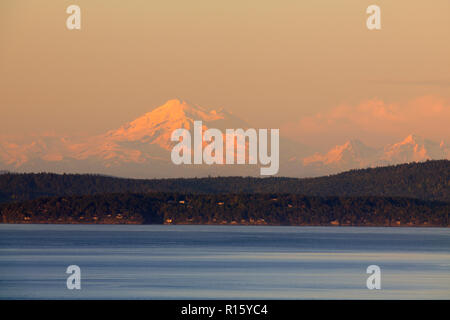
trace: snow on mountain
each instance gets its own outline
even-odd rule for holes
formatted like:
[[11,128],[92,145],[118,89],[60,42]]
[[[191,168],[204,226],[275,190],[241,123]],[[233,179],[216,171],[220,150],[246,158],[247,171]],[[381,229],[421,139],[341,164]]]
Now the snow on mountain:
[[446,151],[443,142],[437,143],[416,135],[410,134],[401,142],[386,146],[383,151],[383,154],[380,160],[392,164],[397,164],[407,162],[416,162],[425,161],[431,159],[446,159]]
[[[179,99],[174,99],[168,101],[163,105],[124,125],[115,130],[111,130],[103,134],[83,139],[65,138],[49,135],[35,136],[29,141],[17,141],[8,137],[0,137],[0,169],[29,172],[41,171],[83,173],[87,172],[140,178],[220,175],[259,175],[259,166],[240,165],[228,166],[213,165],[176,166],[171,163],[170,153],[175,143],[170,140],[173,130],[181,128],[191,130],[195,121],[202,121],[204,129],[216,128],[225,133],[225,129],[249,128],[253,126],[224,110],[209,110]],[[370,147],[358,140],[351,140],[342,145],[336,146],[324,154],[314,153],[310,148],[280,136],[280,168],[279,175],[302,177],[336,173],[350,169],[434,159],[450,159],[450,149],[442,143],[437,143],[415,135],[409,135],[404,140],[378,149]]]
[[127,141],[138,141],[144,143],[156,144],[162,148],[170,151],[174,143],[170,141],[171,132],[179,128],[184,128],[190,130],[193,126],[194,121],[201,120],[206,128],[217,128],[221,129],[226,127],[230,128],[239,127],[248,127],[247,123],[222,110],[212,110],[208,111],[201,107],[196,105],[192,105],[182,100],[174,99],[168,101],[163,105],[124,125],[117,130],[109,131],[104,137],[105,139],[118,142]]
[[0,138],[0,164],[2,163],[6,166],[15,167],[19,167],[28,162],[32,159],[37,157],[50,162],[62,160],[64,151],[66,148],[66,142],[65,138],[61,138],[44,135],[30,142],[16,141],[9,141],[1,137]]
[[144,163],[148,161],[170,161],[170,152],[176,143],[171,140],[171,135],[174,130],[181,128],[191,130],[195,121],[202,120],[204,129],[213,128],[244,128],[249,127],[247,123],[222,110],[207,110],[197,105],[190,104],[184,100],[174,99],[168,101],[163,105],[124,125],[116,130],[112,130],[102,135],[89,139],[83,143],[71,146],[73,157],[80,159],[98,158],[108,167],[118,166],[122,163]]
[[358,140],[349,140],[345,144],[336,146],[324,155],[317,153],[309,157],[303,158],[303,163],[305,166],[317,164],[319,163],[325,165],[338,165],[341,167],[354,167],[367,166],[377,153],[376,149],[367,146],[362,142]]
[[428,160],[449,159],[449,153],[443,142],[437,143],[419,136],[411,134],[400,142],[388,145],[380,149],[372,148],[367,146],[359,140],[351,140],[342,145],[339,145],[324,154],[317,153],[303,159],[303,165],[307,168],[306,171],[313,175],[318,175],[331,174],[353,169],[413,162],[419,162]]
[[[174,99],[168,101],[163,105],[126,124],[115,130],[108,131],[104,134],[76,141],[63,140],[59,141],[39,138],[31,142],[18,144],[0,138],[0,168],[22,171],[91,172],[138,177],[155,177],[215,174],[217,168],[207,168],[191,167],[187,169],[182,166],[174,166],[170,159],[170,152],[176,142],[171,141],[171,135],[173,131],[180,128],[191,129],[195,121],[202,121],[204,130],[211,128],[216,128],[221,130],[239,128],[247,129],[249,126],[246,122],[223,110],[208,110],[204,108],[179,99]],[[235,170],[236,174],[252,174],[257,169],[248,167]]]

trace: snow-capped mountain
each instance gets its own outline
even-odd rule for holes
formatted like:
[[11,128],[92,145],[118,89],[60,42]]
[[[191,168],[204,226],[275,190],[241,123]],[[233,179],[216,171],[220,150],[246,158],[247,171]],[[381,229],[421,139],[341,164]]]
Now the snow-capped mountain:
[[449,159],[449,151],[446,147],[443,142],[437,143],[416,135],[410,134],[403,140],[397,143],[390,144],[382,148],[372,148],[367,146],[359,140],[355,140],[347,141],[344,145],[339,145],[333,148],[325,154],[316,153],[303,159],[303,165],[308,169],[305,171],[318,175],[331,174],[353,169],[413,162],[419,162],[428,160]]
[[[171,161],[170,153],[176,142],[171,141],[171,135],[174,130],[181,128],[192,130],[195,121],[202,121],[203,131],[212,128],[218,129],[225,133],[226,129],[247,129],[251,126],[245,121],[222,109],[212,110],[178,99],[168,101],[163,105],[126,124],[115,130],[111,130],[103,134],[85,139],[54,138],[48,137],[44,139],[39,138],[27,143],[13,143],[5,139],[0,139],[0,169],[5,169],[13,171],[49,171],[54,172],[97,173],[130,177],[150,178],[155,177],[201,176],[210,175],[259,175],[259,166],[244,165],[234,166],[214,165],[176,166]],[[303,148],[296,149],[299,145],[286,139],[280,139],[280,144],[288,151],[282,154],[281,158],[295,155],[300,156],[307,149]]]
[[124,125],[118,129],[110,131],[103,136],[104,139],[119,142],[134,142],[138,141],[147,144],[155,144],[164,149],[169,150],[172,148],[173,144],[170,140],[171,133],[178,128],[192,129],[194,121],[201,120],[206,128],[216,128],[221,129],[239,127],[244,128],[249,126],[246,122],[235,117],[222,109],[209,111],[199,106],[190,104],[182,100],[174,99],[168,101],[163,105]]
[[67,143],[66,138],[54,137],[52,136],[44,135],[27,142],[23,141],[13,141],[0,137],[0,165],[13,168],[18,168],[28,163],[34,159],[39,158],[45,161],[53,162],[62,160],[63,156],[66,152]]
[[303,163],[305,166],[318,164],[318,163],[326,165],[337,165],[341,167],[346,167],[350,168],[367,166],[374,157],[376,157],[377,151],[376,149],[369,147],[359,140],[349,140],[345,144],[336,146],[324,155],[317,153],[303,159]]
[[445,147],[444,142],[438,143],[432,141],[416,135],[410,134],[401,142],[386,146],[383,150],[382,156],[380,160],[392,164],[397,164],[407,162],[418,162],[430,159],[445,159],[447,156],[447,151]]
[[82,160],[93,158],[100,159],[106,167],[115,167],[125,163],[132,163],[141,164],[153,161],[160,161],[165,162],[170,161],[170,152],[175,143],[170,140],[173,131],[180,128],[192,129],[194,121],[201,120],[205,129],[210,128],[226,128],[235,126],[245,128],[249,125],[244,121],[223,110],[208,110],[179,99],[174,99],[168,101],[163,105],[124,125],[116,130],[112,130],[102,135],[91,138],[84,142],[70,146],[73,157]]
[[[46,171],[50,172],[95,173],[138,178],[171,177],[185,177],[215,175],[259,175],[259,166],[243,165],[206,165],[176,166],[171,162],[170,153],[175,143],[170,140],[173,130],[181,128],[192,130],[195,121],[202,121],[203,129],[216,128],[223,132],[227,129],[256,128],[223,109],[211,110],[178,99],[174,99],[140,117],[104,134],[82,139],[46,135],[33,137],[28,141],[17,141],[8,137],[0,137],[0,170],[5,170],[24,172],[35,172]],[[281,132],[280,143],[280,166],[279,175],[296,177],[315,176],[336,173],[350,169],[393,164],[431,159],[450,159],[450,150],[442,143],[437,143],[411,134],[402,141],[378,149],[370,147],[358,140],[351,140],[342,145],[338,145],[324,154],[314,153],[314,149],[284,138]]]

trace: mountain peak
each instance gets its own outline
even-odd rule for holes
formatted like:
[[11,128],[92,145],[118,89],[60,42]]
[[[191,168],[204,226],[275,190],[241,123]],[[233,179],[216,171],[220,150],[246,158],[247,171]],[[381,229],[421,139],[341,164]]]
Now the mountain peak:
[[336,147],[340,147],[343,149],[352,149],[365,148],[367,147],[363,142],[358,139],[351,139],[347,141],[342,145]]
[[348,167],[355,166],[361,166],[365,164],[366,159],[374,155],[375,150],[367,146],[361,141],[357,139],[352,139],[341,145],[337,145],[324,155],[317,153],[310,157],[306,157],[303,161],[304,165],[314,164],[331,165],[339,165]]
[[418,135],[414,134],[410,134],[401,142],[399,143],[404,144],[423,144],[425,140],[424,138]]
[[[195,121],[202,121],[204,129],[215,128],[222,130],[224,128],[236,128],[245,127],[245,122],[225,111],[221,110],[209,110],[198,105],[190,103],[182,99],[177,98],[169,100],[162,105],[147,113],[123,125],[116,130],[109,131],[100,137],[99,141],[103,141],[108,150],[122,150],[124,147],[142,151],[140,155],[146,154],[150,156],[156,154],[160,155],[162,150],[171,150],[174,144],[171,139],[171,135],[174,130],[182,128],[189,130],[193,127]],[[94,151],[101,148],[93,146]],[[161,148],[155,151],[156,146]]]
[[218,120],[225,119],[226,115],[224,113],[213,110],[209,111],[195,104],[191,104],[185,100],[179,99],[171,99],[162,105],[151,111],[146,113],[132,121],[125,124],[118,129],[108,132],[108,136],[121,140],[133,141],[140,140],[149,137],[160,135],[164,131],[165,139],[170,141],[170,133],[174,130],[180,128],[190,129],[194,121],[200,120],[206,123]]
[[384,156],[383,158],[391,163],[399,163],[415,161],[424,161],[430,159],[442,159],[446,158],[446,153],[443,143],[440,144],[422,137],[414,134],[409,134],[403,141],[384,147]]
[[151,111],[149,113],[161,111],[168,111],[172,112],[177,111],[186,111],[192,109],[198,109],[204,111],[203,108],[200,107],[196,105],[191,104],[187,101],[182,99],[176,98],[175,99],[171,99],[167,101],[162,105]]
[[[177,98],[166,101],[167,102],[153,110],[147,113],[140,118],[151,118],[154,122],[160,120],[167,120],[171,121],[183,119],[183,120],[187,119],[193,121],[195,120],[212,121],[225,118],[225,114],[221,111],[212,110],[208,110],[198,105],[190,103],[188,101],[181,99]],[[139,120],[139,118],[130,123],[132,123]]]

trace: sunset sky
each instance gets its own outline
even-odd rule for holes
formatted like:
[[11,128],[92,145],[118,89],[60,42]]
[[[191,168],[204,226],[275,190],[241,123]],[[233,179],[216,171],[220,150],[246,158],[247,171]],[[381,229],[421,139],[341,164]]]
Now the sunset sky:
[[[51,132],[58,134],[96,134],[115,128],[155,108],[170,99],[178,97],[206,107],[225,108],[257,127],[281,128],[280,133],[302,142],[321,144],[325,148],[350,138],[359,138],[374,146],[402,138],[412,132],[437,140],[450,141],[450,0],[419,1],[415,0],[339,0],[290,1],[240,0],[215,1],[209,0],[99,1],[1,0],[0,7],[0,135],[24,135]],[[366,27],[366,7],[374,3],[381,7],[382,30],[370,32]],[[64,11],[71,3],[81,6],[81,30],[67,30],[65,23],[68,14]]]

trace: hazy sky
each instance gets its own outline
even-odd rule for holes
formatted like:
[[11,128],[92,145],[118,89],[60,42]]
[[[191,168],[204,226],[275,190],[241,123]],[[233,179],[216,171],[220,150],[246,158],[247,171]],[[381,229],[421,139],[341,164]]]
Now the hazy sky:
[[[448,125],[450,121],[450,0],[370,0],[312,0],[308,1],[222,0],[133,0],[123,1],[1,0],[0,8],[0,134],[24,134],[50,132],[68,135],[78,133],[96,134],[115,128],[153,109],[169,99],[177,97],[208,107],[223,107],[257,127],[282,128],[281,133],[297,139],[332,144],[346,138],[363,138],[374,144],[400,137],[412,130],[435,139],[441,138],[450,140]],[[369,31],[366,27],[366,7],[374,3],[381,7],[382,31]],[[66,7],[74,3],[81,7],[81,30],[66,29]]]

